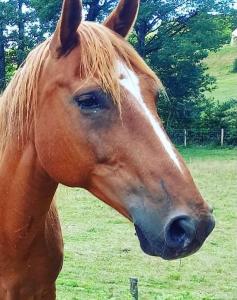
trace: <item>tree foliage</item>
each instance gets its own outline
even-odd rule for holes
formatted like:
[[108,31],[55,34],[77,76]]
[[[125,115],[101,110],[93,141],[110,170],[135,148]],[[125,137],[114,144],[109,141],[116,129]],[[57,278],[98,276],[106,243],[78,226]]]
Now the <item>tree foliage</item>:
[[226,144],[237,145],[237,117],[236,119],[237,113],[237,99],[231,99],[223,103],[219,103],[213,100],[206,101],[203,105],[205,106],[202,111],[199,121],[199,128],[210,128],[217,131],[223,128],[228,134],[226,137]]
[[201,98],[205,97],[203,92],[212,90],[215,86],[215,79],[208,75],[206,66],[203,63],[203,59],[208,56],[209,51],[216,51],[222,45],[228,41],[230,33],[225,20],[219,17],[215,17],[205,13],[201,13],[187,21],[185,30],[174,35],[169,38],[165,38],[165,33],[161,34],[159,38],[159,50],[153,51],[147,56],[149,61],[162,80],[166,88],[170,100],[165,102],[165,98],[160,100],[164,102],[160,105],[163,107],[162,116],[166,122],[166,126],[190,127],[197,117],[198,111],[198,104]]
[[[36,12],[31,8],[29,0],[5,0],[4,2],[0,2],[0,90],[4,88],[7,80],[7,70],[15,67],[13,66],[19,67],[22,62],[25,58],[27,54],[37,43],[43,39],[43,32],[37,18]],[[8,65],[9,51],[10,53],[12,67]]]

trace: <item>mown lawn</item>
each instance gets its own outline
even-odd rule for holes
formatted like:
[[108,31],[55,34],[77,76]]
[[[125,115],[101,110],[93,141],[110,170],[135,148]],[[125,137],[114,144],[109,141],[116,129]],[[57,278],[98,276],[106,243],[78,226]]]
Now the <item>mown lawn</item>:
[[83,190],[61,187],[58,192],[58,201],[65,242],[65,257],[64,266],[57,283],[58,300],[103,300],[107,299],[120,300],[132,300],[129,290],[129,277],[135,276],[139,278],[139,300],[237,300],[237,149],[230,150],[226,149],[221,150],[198,148],[181,150],[203,195],[213,206],[217,224],[215,230],[200,251],[193,256],[177,261],[168,262],[157,258],[148,257],[140,250],[138,241],[135,235],[133,226],[125,219]]

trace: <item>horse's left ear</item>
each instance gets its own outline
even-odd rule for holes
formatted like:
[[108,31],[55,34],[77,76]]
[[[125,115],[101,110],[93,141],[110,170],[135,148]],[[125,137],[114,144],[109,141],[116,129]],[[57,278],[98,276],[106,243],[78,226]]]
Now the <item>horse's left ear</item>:
[[105,20],[104,25],[122,36],[125,37],[128,35],[134,24],[136,20],[138,12],[140,1],[141,0],[120,0],[119,4],[118,5],[108,18]]
[[54,57],[59,57],[63,55],[67,55],[79,42],[79,36],[77,30],[81,22],[82,18],[82,5],[81,0],[64,0],[63,5],[61,16],[59,21],[55,32],[53,35],[50,45],[50,51]]

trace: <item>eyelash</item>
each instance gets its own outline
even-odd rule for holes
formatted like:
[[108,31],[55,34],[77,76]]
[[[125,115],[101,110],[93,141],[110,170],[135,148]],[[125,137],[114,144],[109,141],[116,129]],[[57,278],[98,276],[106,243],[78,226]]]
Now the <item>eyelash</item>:
[[75,97],[74,100],[82,111],[91,111],[95,112],[106,108],[107,107],[106,102],[106,95],[102,92],[97,92],[99,93],[94,93],[86,94],[78,96]]

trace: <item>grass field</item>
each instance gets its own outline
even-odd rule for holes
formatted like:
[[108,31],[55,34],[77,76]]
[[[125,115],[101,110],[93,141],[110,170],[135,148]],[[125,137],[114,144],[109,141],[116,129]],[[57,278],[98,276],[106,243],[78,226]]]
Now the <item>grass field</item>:
[[217,89],[207,95],[210,95],[221,102],[225,101],[232,98],[237,98],[237,73],[233,73],[233,64],[235,59],[237,59],[237,47],[235,46],[226,45],[217,52],[215,53],[210,53],[209,57],[205,61],[209,69],[208,72],[211,75],[216,77],[217,81]]
[[129,290],[129,277],[134,276],[139,277],[139,300],[237,300],[237,180],[237,149],[226,149],[218,150],[197,148],[181,150],[203,195],[213,206],[217,224],[213,233],[199,252],[192,256],[178,261],[167,262],[157,258],[148,257],[140,250],[138,241],[134,234],[133,226],[114,211],[82,190],[61,187],[58,192],[58,201],[65,242],[65,257],[64,266],[57,283],[58,300],[103,300],[107,299],[120,300],[132,300]]

